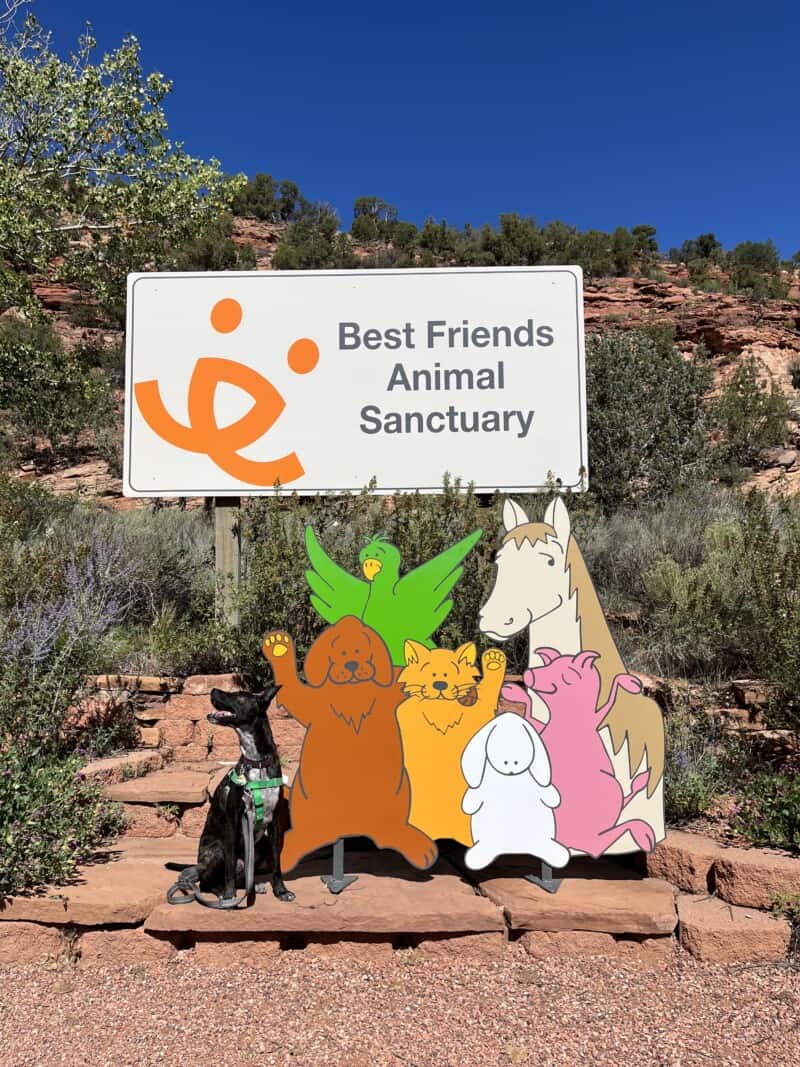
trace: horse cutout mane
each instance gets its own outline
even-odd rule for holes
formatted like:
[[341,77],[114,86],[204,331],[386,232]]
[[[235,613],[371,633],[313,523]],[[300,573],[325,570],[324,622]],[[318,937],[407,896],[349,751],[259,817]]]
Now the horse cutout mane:
[[[543,522],[531,522],[523,510],[513,501],[507,498],[503,516],[506,531],[502,542],[503,546],[512,541],[520,550],[527,541],[532,546],[556,542],[566,553],[565,562],[569,577],[569,599],[566,606],[572,605],[574,613],[569,612],[569,618],[577,622],[580,634],[580,649],[598,652],[597,666],[601,678],[600,703],[606,703],[615,675],[626,673],[626,669],[612,636],[581,551],[572,532],[567,510],[561,498],[557,497],[548,505]],[[660,709],[653,700],[640,694],[620,692],[612,710],[603,725],[608,728],[614,753],[618,754],[627,739],[630,770],[633,776],[646,755],[650,769],[647,796],[651,797],[663,776],[664,754],[663,720]]]

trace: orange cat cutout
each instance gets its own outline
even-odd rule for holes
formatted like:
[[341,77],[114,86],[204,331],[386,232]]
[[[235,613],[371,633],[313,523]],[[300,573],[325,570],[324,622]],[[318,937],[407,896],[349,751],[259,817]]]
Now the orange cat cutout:
[[[461,770],[461,755],[468,741],[483,725],[494,717],[505,674],[506,656],[498,649],[487,650],[481,658],[482,678],[478,683],[477,650],[473,642],[461,645],[455,652],[445,649],[430,650],[420,643],[409,640],[405,642],[406,666],[397,678],[408,697],[398,707],[397,716],[402,736],[404,761],[411,785],[411,809],[408,822],[433,838],[451,838],[469,846],[473,845],[469,818],[460,807],[467,785]],[[478,698],[471,705],[460,701],[474,689]]]

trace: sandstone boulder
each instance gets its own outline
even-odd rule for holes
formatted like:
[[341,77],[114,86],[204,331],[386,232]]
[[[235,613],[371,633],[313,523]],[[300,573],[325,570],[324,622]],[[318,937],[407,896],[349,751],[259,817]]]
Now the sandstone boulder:
[[791,931],[788,922],[749,908],[734,907],[717,898],[681,896],[678,901],[680,944],[694,956],[704,962],[717,963],[731,963],[757,961],[774,962],[785,958],[789,946]]

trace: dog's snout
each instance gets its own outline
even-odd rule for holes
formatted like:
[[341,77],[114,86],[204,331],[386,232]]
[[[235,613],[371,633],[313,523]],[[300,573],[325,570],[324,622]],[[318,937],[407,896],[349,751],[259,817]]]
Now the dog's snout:
[[437,690],[440,691],[446,690],[449,684],[445,681],[437,681],[432,683],[432,687]]
[[345,668],[354,673],[358,666],[358,661],[354,660],[349,660],[344,663]]

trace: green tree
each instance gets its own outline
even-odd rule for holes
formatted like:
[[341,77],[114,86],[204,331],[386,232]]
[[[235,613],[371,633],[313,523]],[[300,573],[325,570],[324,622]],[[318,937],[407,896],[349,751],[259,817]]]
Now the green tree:
[[617,227],[612,236],[612,255],[615,275],[622,276],[629,274],[632,268],[636,246],[636,241],[632,233],[624,227]]
[[[191,239],[235,195],[241,179],[226,180],[216,160],[206,163],[192,157],[169,139],[163,103],[172,86],[160,73],[143,74],[137,38],[127,36],[119,48],[95,60],[96,40],[87,32],[66,59],[54,52],[50,36],[31,15],[17,32],[10,22],[0,27],[0,257],[12,271],[54,274],[80,284],[104,304],[119,312],[126,272],[160,265],[176,247]],[[0,271],[0,286],[7,274]]]
[[349,237],[339,232],[339,218],[330,206],[322,204],[308,211],[289,226],[273,257],[273,266],[277,269],[309,270],[314,269],[343,269],[357,267],[360,263],[352,250]]
[[693,360],[685,360],[675,346],[670,332],[639,330],[590,336],[587,347],[587,392],[591,491],[605,512],[611,512],[630,499],[659,499],[703,473],[706,447],[703,429],[703,396],[711,382],[707,369]]
[[771,380],[767,382],[760,377],[756,360],[752,356],[739,365],[731,378],[721,391],[710,412],[710,421],[723,437],[716,448],[716,458],[722,463],[744,466],[751,464],[761,450],[784,442],[786,435],[786,420],[789,414],[789,403],[777,383]]

